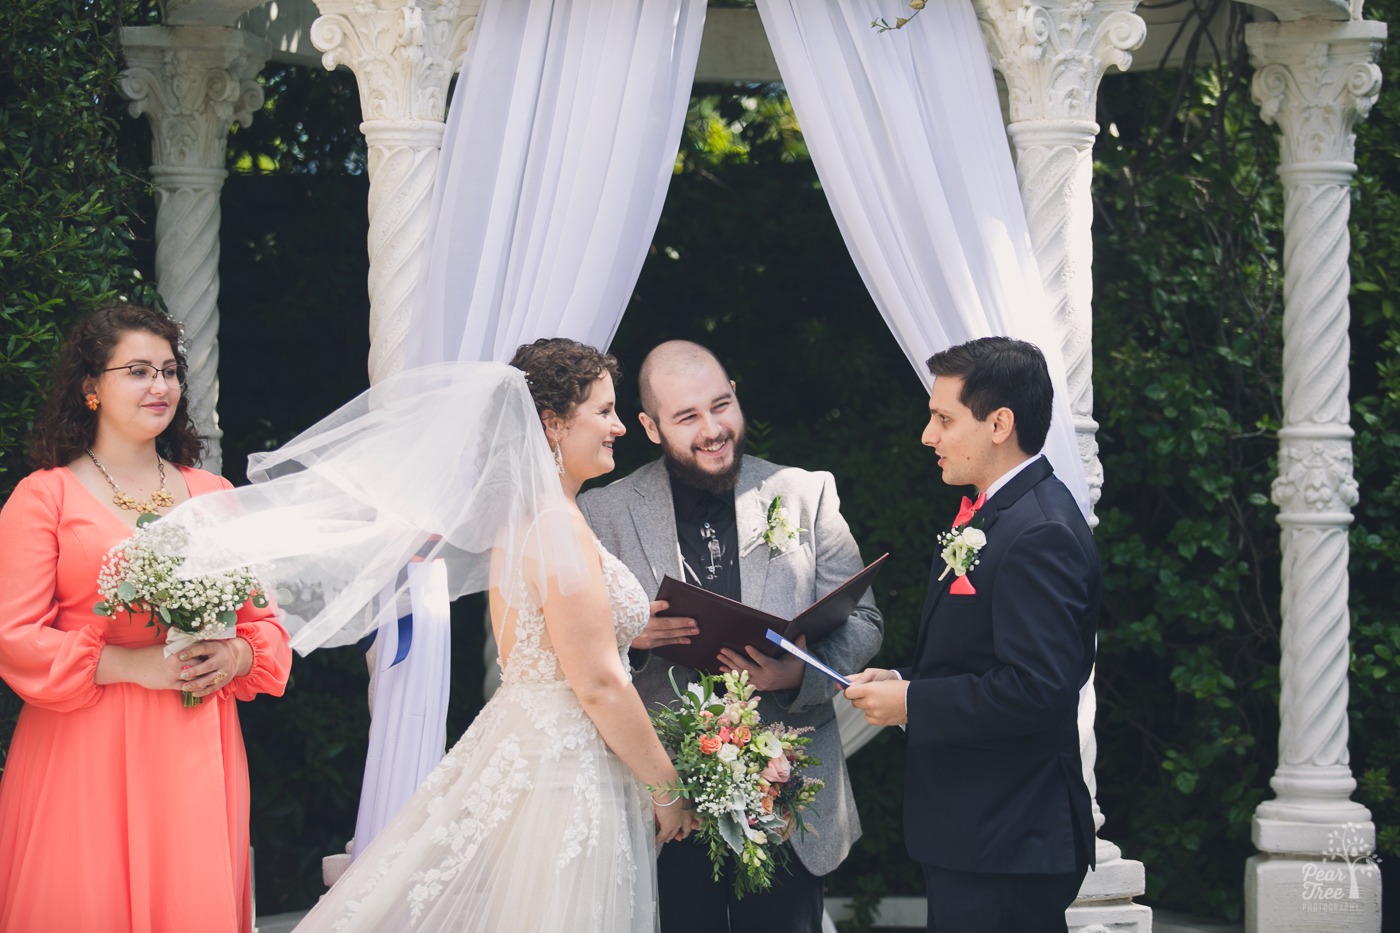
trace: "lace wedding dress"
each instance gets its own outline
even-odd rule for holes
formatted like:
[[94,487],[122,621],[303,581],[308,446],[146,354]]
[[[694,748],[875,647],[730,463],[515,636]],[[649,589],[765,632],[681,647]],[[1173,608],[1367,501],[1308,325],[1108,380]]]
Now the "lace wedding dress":
[[[514,645],[502,666],[502,684],[467,731],[398,814],[300,924],[297,931],[489,931],[493,933],[653,932],[656,922],[653,818],[647,790],[607,747],[563,676],[540,610],[529,595],[518,591]],[[628,666],[626,648],[647,623],[649,603],[639,583],[620,561],[598,545],[621,661]]]

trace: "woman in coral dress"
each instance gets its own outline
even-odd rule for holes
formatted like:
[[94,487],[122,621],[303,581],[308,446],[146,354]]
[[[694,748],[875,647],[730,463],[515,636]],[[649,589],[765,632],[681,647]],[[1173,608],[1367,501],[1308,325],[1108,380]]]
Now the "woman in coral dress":
[[[130,535],[141,512],[162,514],[189,497],[229,487],[225,479],[192,467],[200,449],[183,391],[185,368],[177,326],[158,311],[118,304],[85,318],[69,337],[47,407],[35,426],[30,455],[39,469],[21,481],[0,512],[0,675],[25,703],[0,778],[0,930],[122,933],[249,931],[251,924],[248,776],[236,701],[283,691],[291,664],[288,637],[269,609],[241,608],[234,638],[205,642],[176,656],[164,657],[164,631],[121,612],[111,617],[95,615],[98,573],[107,551]],[[186,709],[182,692],[203,700]]]

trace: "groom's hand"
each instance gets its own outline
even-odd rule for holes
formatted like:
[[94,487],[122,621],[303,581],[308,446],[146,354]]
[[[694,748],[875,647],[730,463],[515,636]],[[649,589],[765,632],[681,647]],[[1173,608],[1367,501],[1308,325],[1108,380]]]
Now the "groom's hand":
[[657,615],[669,608],[669,602],[662,600],[650,603],[650,617],[645,628],[631,643],[631,649],[649,650],[659,647],[676,644],[690,644],[690,636],[698,634],[698,625],[693,618],[668,616],[664,617]]
[[876,726],[902,726],[907,724],[907,698],[908,682],[901,679],[892,671],[880,669],[868,669],[850,677],[851,685],[843,693],[853,706],[862,711],[868,724]]

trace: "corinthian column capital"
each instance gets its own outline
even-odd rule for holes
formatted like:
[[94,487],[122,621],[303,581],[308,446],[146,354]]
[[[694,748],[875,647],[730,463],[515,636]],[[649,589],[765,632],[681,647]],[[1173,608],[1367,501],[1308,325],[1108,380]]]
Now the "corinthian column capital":
[[1048,119],[1093,121],[1098,83],[1109,65],[1127,71],[1132,61],[1131,52],[1141,44],[1146,34],[1146,23],[1134,12],[1138,0],[974,0],[988,51],[1007,82],[1011,123]]
[[1256,70],[1251,92],[1265,122],[1279,125],[1281,164],[1330,162],[1351,163],[1354,157],[1354,124],[1368,114],[1381,88],[1381,71],[1375,63],[1385,39],[1385,24],[1366,20],[1324,25],[1310,20],[1284,23],[1260,23],[1247,26],[1246,38]]
[[443,120],[448,86],[464,53],[480,4],[479,0],[315,0],[321,15],[311,27],[311,40],[323,52],[322,61],[328,71],[344,64],[357,74],[363,113],[366,122],[381,120]]
[[215,169],[221,172],[225,169],[228,128],[234,121],[248,127],[254,113],[263,103],[263,90],[255,79],[269,55],[266,42],[244,31],[221,26],[152,26],[122,29],[123,52],[128,64],[119,86],[133,116],[147,116],[153,131],[153,166],[169,169]]
[[216,24],[123,28],[121,38],[127,66],[119,86],[133,116],[146,116],[153,130],[152,177],[157,186],[155,273],[158,289],[173,317],[182,324],[191,376],[186,390],[196,426],[207,442],[201,465],[218,473],[221,464],[220,431],[217,412],[218,370],[220,191],[225,178],[228,131],[234,120],[247,127],[264,98],[256,77],[270,53],[266,42],[248,33]]
[[429,217],[429,206],[445,124],[447,90],[473,30],[481,0],[315,0],[322,14],[311,27],[311,38],[328,70],[343,64],[355,72],[360,93],[368,153],[370,231],[368,239],[371,348],[369,366],[372,383],[401,369],[413,288],[417,280]]

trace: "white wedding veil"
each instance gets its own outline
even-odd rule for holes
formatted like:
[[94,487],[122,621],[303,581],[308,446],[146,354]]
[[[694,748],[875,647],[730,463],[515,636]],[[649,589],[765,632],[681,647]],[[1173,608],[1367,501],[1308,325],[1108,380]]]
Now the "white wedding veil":
[[316,648],[352,643],[373,630],[387,599],[392,599],[399,617],[408,613],[410,601],[405,565],[416,559],[444,561],[450,598],[494,587],[512,601],[527,590],[541,595],[549,585],[566,594],[581,585],[591,573],[523,372],[505,364],[452,362],[412,368],[384,380],[275,451],[250,457],[249,486],[189,499],[162,520],[186,526],[192,542],[180,575],[197,576],[252,563],[272,588],[296,650],[304,654]]

